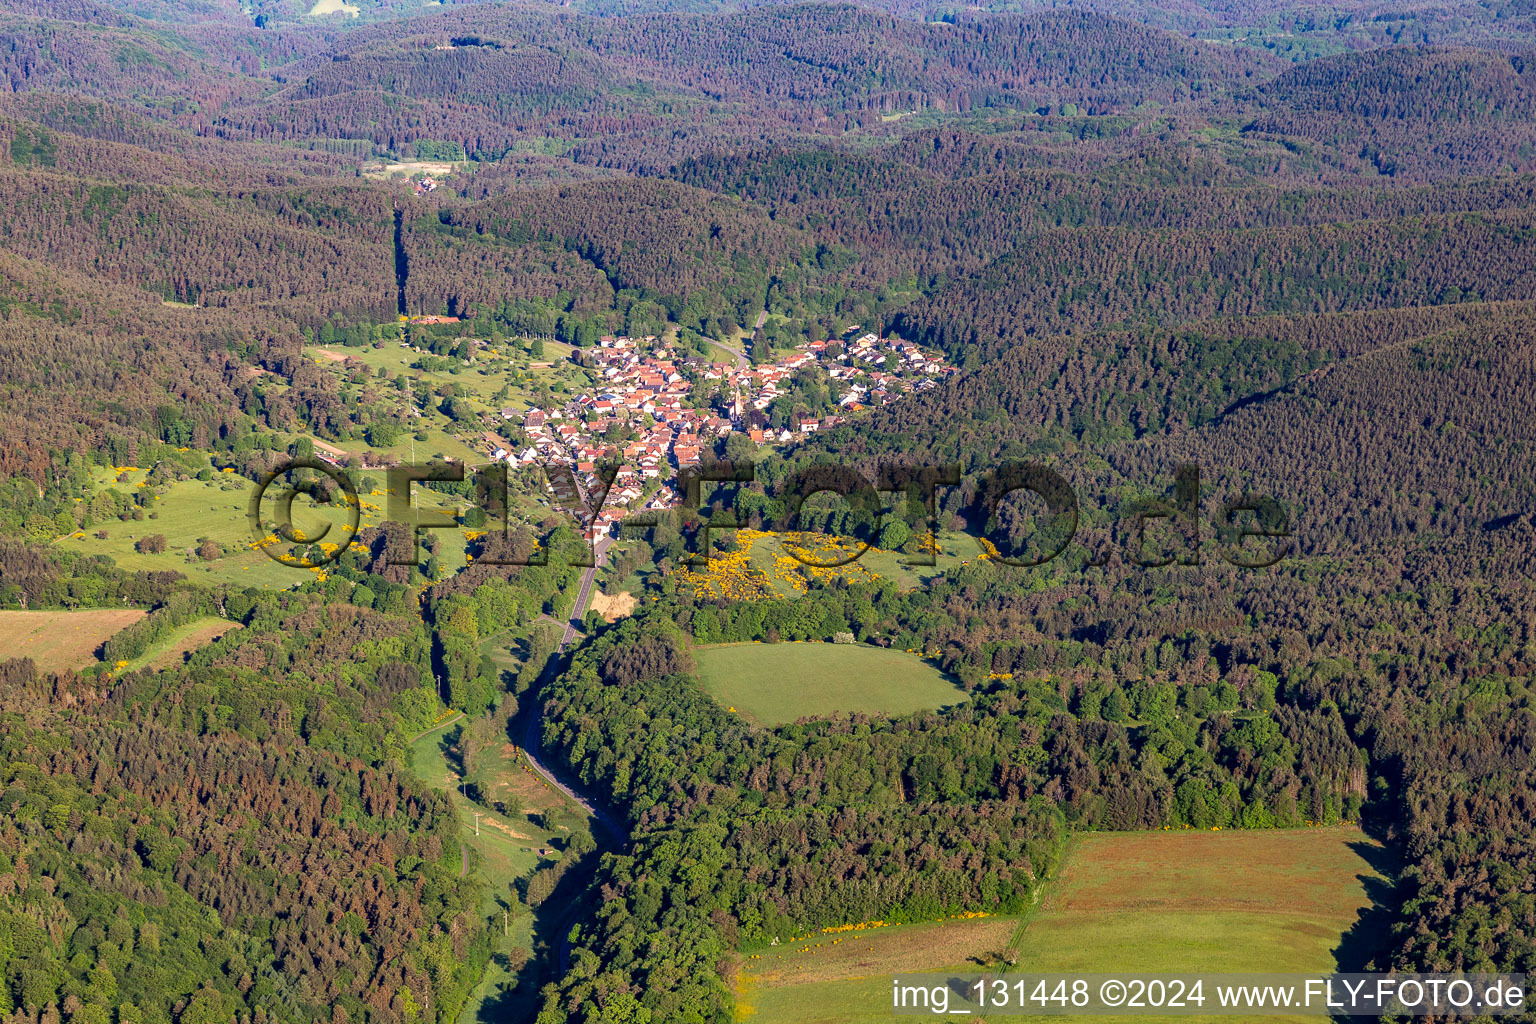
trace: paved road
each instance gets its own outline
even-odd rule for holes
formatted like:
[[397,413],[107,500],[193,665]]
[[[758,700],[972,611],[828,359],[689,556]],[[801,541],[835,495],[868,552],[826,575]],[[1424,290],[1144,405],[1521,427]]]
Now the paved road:
[[[750,365],[750,359],[746,352],[740,348],[724,341],[709,339],[716,345],[729,353],[735,358],[738,368],[745,369]],[[762,328],[766,322],[769,312],[765,309],[757,315],[753,329],[755,331]]]
[[[535,701],[527,716],[528,720],[521,749],[533,770],[546,782],[583,808],[591,818],[603,827],[614,841],[622,842],[627,833],[607,812],[588,801],[558,775],[543,759],[541,751],[542,719],[540,703]],[[567,623],[555,656],[556,660],[576,638],[581,618],[588,604],[598,569],[604,564],[611,542],[607,537],[597,541],[595,564],[583,572],[571,618]],[[558,663],[552,659],[551,667]]]
[[732,355],[735,360],[739,369],[746,369],[750,364],[749,357],[740,349],[727,342],[711,339],[710,340],[713,344]]
[[607,552],[612,543],[610,538],[604,537],[597,540],[594,545],[594,565],[586,569],[582,576],[571,618],[566,625],[559,648],[560,654],[575,640],[591,595],[597,571],[605,562]]

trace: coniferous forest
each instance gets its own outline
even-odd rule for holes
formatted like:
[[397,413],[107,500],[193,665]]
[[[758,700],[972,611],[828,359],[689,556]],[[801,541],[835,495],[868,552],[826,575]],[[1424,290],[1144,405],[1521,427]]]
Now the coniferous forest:
[[[743,1013],[734,973],[745,959],[822,928],[1032,914],[1086,833],[1361,826],[1397,865],[1350,970],[1536,972],[1536,7],[1526,0],[1149,0],[721,4],[708,0],[302,0],[0,0],[0,810],[0,1020],[5,1024],[725,1024]],[[913,653],[955,689],[945,707],[756,719],[712,694],[708,656],[720,644],[824,644]],[[268,559],[257,487],[285,471],[334,509],[345,474],[361,517],[353,537],[286,537],[307,562]],[[873,556],[841,569],[757,554],[764,537],[808,534]],[[802,501],[820,482],[858,478],[848,501]],[[470,467],[402,485],[401,466]]]

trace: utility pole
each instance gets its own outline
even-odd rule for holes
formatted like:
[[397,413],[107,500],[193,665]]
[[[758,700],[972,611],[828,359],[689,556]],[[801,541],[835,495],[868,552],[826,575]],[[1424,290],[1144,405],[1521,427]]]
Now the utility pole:
[[481,816],[479,812],[475,812],[475,834],[477,838],[480,834],[479,827],[480,818]]

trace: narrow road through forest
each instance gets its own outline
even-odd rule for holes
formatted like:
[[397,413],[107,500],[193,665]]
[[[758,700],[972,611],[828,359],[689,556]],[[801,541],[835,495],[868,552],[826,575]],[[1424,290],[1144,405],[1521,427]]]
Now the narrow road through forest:
[[[535,772],[546,782],[583,808],[593,820],[602,826],[613,842],[621,844],[627,833],[606,811],[587,800],[542,758],[542,706],[536,699],[526,714],[526,723],[521,750]],[[612,541],[602,538],[595,543],[594,564],[583,572],[570,619],[566,623],[555,654],[545,672],[559,671],[559,659],[578,636],[581,619],[589,603],[597,572],[605,562]]]

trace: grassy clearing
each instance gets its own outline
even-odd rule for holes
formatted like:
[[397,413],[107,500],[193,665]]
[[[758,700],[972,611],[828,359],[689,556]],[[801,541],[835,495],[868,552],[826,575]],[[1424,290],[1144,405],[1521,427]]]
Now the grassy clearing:
[[[1325,972],[1336,969],[1363,927],[1352,933],[1385,893],[1390,862],[1382,847],[1354,826],[1298,830],[1089,834],[1076,839],[1061,877],[1051,885],[1040,908],[1026,923],[998,918],[908,926],[863,933],[832,946],[823,935],[743,960],[735,978],[740,1017],[758,1024],[868,1024],[889,1019],[890,974],[903,971],[978,971],[1010,952],[1018,955],[1017,971],[1030,973]],[[1094,1017],[1107,1023],[1132,1018]],[[1233,1018],[1183,1018],[1192,1021]]]
[[[77,553],[109,555],[119,567],[131,571],[178,571],[199,583],[221,583],[283,589],[305,581],[305,571],[283,566],[251,547],[252,535],[247,515],[252,483],[233,474],[217,474],[213,481],[183,481],[168,488],[143,520],[130,521],[107,520],[83,531],[61,537],[55,543]],[[210,537],[223,547],[224,557],[204,563],[194,554],[200,538]],[[157,534],[167,537],[167,549],[161,554],[142,554],[135,550],[137,540]],[[130,493],[145,479],[146,471],[136,470],[120,483],[106,475],[100,483]],[[107,531],[106,540],[96,538],[97,530]]]
[[1319,829],[1205,832],[1195,831],[1084,835],[1077,841],[1061,878],[1022,938],[1021,961],[1047,971],[1108,970],[1176,971],[1189,969],[1243,971],[1302,971],[1331,969],[1344,936],[1386,883],[1378,867],[1386,860],[1382,847],[1355,827]]
[[357,17],[360,13],[360,8],[341,0],[318,0],[309,11],[309,16],[316,17],[340,13],[352,17]]
[[[546,384],[557,398],[591,387],[587,373],[569,361],[570,346],[546,341],[544,360],[533,361],[527,344],[517,338],[479,349],[472,365],[450,360],[448,369],[427,371],[410,365],[424,358],[434,358],[398,342],[356,348],[313,345],[305,349],[306,356],[337,375],[348,372],[346,362],[361,363],[413,429],[402,433],[396,445],[374,448],[361,438],[340,442],[335,447],[349,454],[411,460],[445,457],[476,465],[487,462],[480,424],[457,424],[437,409],[435,398],[424,411],[417,408],[414,389],[419,382],[434,391],[446,385],[463,389],[470,408],[477,413],[496,414],[503,408],[526,409],[532,405],[534,389]],[[395,390],[394,383],[401,376],[410,384],[405,392]],[[418,431],[426,436],[421,441],[414,438]],[[505,396],[497,398],[503,387],[509,390]]]
[[521,670],[524,659],[506,644],[514,634],[511,630],[506,633],[487,638],[481,642],[480,653],[489,657],[494,665],[499,671],[516,673]]
[[[805,591],[810,577],[825,581],[837,577],[851,584],[889,578],[903,591],[926,585],[931,579],[977,559],[981,555],[974,538],[953,532],[940,535],[933,565],[910,565],[919,556],[872,547],[862,552],[859,542],[814,535],[793,536],[757,530],[720,531],[719,536],[735,538],[736,552],[716,552],[708,568],[687,569],[681,579],[703,595],[739,599],[770,597],[792,598]],[[831,564],[857,555],[844,566]]]
[[783,534],[753,529],[721,530],[711,537],[734,545],[734,550],[716,549],[708,566],[685,568],[676,575],[680,585],[693,588],[697,596],[741,600],[794,597],[806,591],[813,580],[827,582],[838,578],[851,585],[889,578],[902,590],[915,589],[940,574],[968,563],[980,554],[973,539],[961,534],[941,535],[933,565],[910,565],[918,556],[871,547],[866,549],[858,540],[811,533]]
[[836,936],[818,935],[768,950],[742,961],[734,978],[738,1018],[760,1024],[846,1024],[853,1021],[889,1021],[890,977],[891,973],[934,969],[981,970],[975,959],[984,959],[1002,951],[1019,925],[1016,918],[992,917],[980,919],[892,926]]
[[[711,342],[707,344],[708,350],[707,357],[712,363],[734,366],[738,364],[735,354],[717,344]],[[750,338],[747,344],[750,348]]]
[[545,785],[528,767],[520,752],[510,743],[504,745],[476,779],[492,802],[499,800],[517,810],[500,816],[463,797],[457,788],[464,773],[456,741],[465,719],[451,719],[413,741],[413,772],[426,783],[449,792],[462,824],[461,837],[471,854],[471,868],[488,882],[483,912],[501,925],[492,927],[494,956],[459,1019],[459,1024],[504,1023],[530,1020],[539,1008],[538,985],[545,979],[537,963],[516,971],[509,970],[505,956],[514,950],[535,950],[535,912],[523,902],[516,885],[541,865],[560,857],[555,846],[567,833],[544,828],[532,819],[544,812],[568,806],[563,795]]
[[[472,364],[454,363],[451,369],[430,371],[411,366],[419,360],[434,358],[394,340],[379,347],[309,346],[305,351],[310,358],[331,369],[339,369],[346,360],[355,360],[367,366],[374,376],[383,369],[389,382],[401,375],[412,381],[421,380],[436,386],[447,384],[463,385],[472,399],[489,408],[494,404],[498,409],[504,404],[519,405],[519,386],[542,381],[553,387],[584,385],[588,379],[586,373],[569,360],[572,347],[553,341],[546,341],[543,359],[534,362],[527,344],[519,339],[506,339],[498,346],[488,345],[477,352]],[[513,400],[502,402],[492,398],[503,386],[511,386]]]
[[139,609],[107,609],[78,611],[0,611],[0,650],[5,658],[31,657],[41,673],[88,667],[97,661],[95,650],[103,642],[122,629],[144,617],[147,612]]
[[363,176],[370,178],[386,178],[396,176],[424,174],[435,177],[445,177],[453,173],[457,168],[456,163],[444,161],[408,161],[386,162],[366,162],[362,167]]
[[230,631],[243,628],[240,624],[209,615],[178,627],[138,658],[131,661],[122,671],[135,671],[145,667],[156,670],[181,664],[187,654],[218,639]]
[[[311,571],[280,564],[254,545],[248,514],[253,483],[237,475],[220,473],[211,481],[184,480],[167,487],[144,519],[129,521],[110,520],[56,539],[55,544],[81,554],[108,554],[120,568],[131,571],[179,571],[195,582],[277,589],[284,589],[306,582]],[[463,566],[467,539],[454,530],[437,531],[444,574]],[[334,522],[339,529],[345,525],[344,515],[313,510],[305,499],[293,504],[294,519],[301,530],[317,533],[324,522]],[[383,493],[361,493],[360,529],[379,524],[387,510]],[[426,510],[457,506],[459,500],[419,487],[414,488],[419,508]],[[108,474],[103,474],[97,485],[130,492],[145,480],[146,469],[130,471],[125,481],[117,482]],[[167,538],[166,551],[156,554],[139,553],[134,546],[141,538],[158,534]],[[214,561],[202,561],[195,552],[204,537],[216,540],[225,554]],[[105,540],[95,536],[100,529],[108,532]],[[382,472],[373,474],[382,483]]]
[[808,642],[775,644],[746,643],[697,648],[695,652],[703,686],[718,702],[755,722],[768,726],[840,712],[900,715],[962,702],[967,696],[930,665],[914,655],[867,646]]

